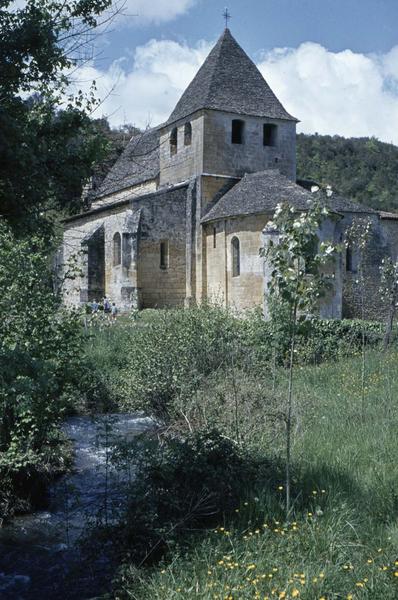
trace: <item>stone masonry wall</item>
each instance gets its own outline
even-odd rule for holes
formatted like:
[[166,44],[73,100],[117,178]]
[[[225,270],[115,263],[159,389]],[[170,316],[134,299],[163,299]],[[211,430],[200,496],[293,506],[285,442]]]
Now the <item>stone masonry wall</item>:
[[66,266],[72,261],[82,269],[84,275],[72,280],[66,280],[63,287],[65,304],[76,306],[83,302],[87,302],[89,298],[87,292],[88,285],[87,278],[87,250],[86,245],[81,245],[85,238],[89,238],[100,226],[104,227],[105,288],[104,293],[120,305],[121,299],[119,282],[123,279],[130,281],[129,272],[122,271],[121,267],[113,267],[113,237],[116,232],[122,232],[127,214],[128,207],[124,206],[105,211],[99,214],[88,215],[67,223],[64,234],[63,249],[63,259]]
[[[246,173],[256,172],[271,168],[278,168],[280,172],[295,181],[296,175],[296,126],[294,122],[243,116],[217,111],[206,111],[204,121],[204,173],[209,173],[241,177]],[[245,122],[244,137],[243,144],[231,144],[232,120],[239,118]],[[263,127],[265,123],[276,124],[278,128],[277,133],[277,141],[275,146],[263,146]]]
[[[207,292],[209,300],[227,305],[239,311],[262,306],[263,300],[263,259],[259,253],[262,243],[262,230],[271,217],[267,215],[254,215],[206,224]],[[238,237],[240,244],[240,276],[233,276],[232,261],[232,241],[234,237]],[[216,231],[216,247],[214,247],[214,227]]]
[[[134,203],[142,208],[142,220],[138,258],[138,278],[141,294],[142,308],[157,308],[177,306],[183,306],[186,295],[186,216],[187,186],[176,189],[163,191]],[[169,250],[168,269],[162,269],[160,263],[160,245],[161,241],[167,241]]]
[[[162,130],[160,138],[160,187],[169,184],[175,184],[187,181],[193,177],[202,173],[203,169],[203,114],[200,113],[193,118],[178,122]],[[172,130],[177,126],[177,151],[173,156],[170,151],[170,137]],[[192,127],[192,136],[191,145],[185,146],[184,142],[184,132],[185,124],[190,122]]]
[[[67,305],[78,305],[89,300],[87,273],[87,254],[84,240],[91,237],[100,226],[104,227],[105,287],[104,293],[122,310],[129,310],[136,301],[141,307],[182,306],[185,300],[186,274],[186,200],[187,186],[171,190],[166,190],[135,199],[123,206],[107,208],[99,213],[88,214],[66,223],[63,247],[63,259],[65,265],[76,254],[78,264],[83,271],[83,276],[72,281],[68,279],[64,285],[64,300]],[[122,262],[118,265],[113,265],[113,237],[118,231],[122,238]],[[161,241],[167,241],[169,250],[168,268],[162,269],[160,263],[160,245]],[[131,232],[131,219],[140,220],[136,231]]]
[[371,222],[370,236],[364,253],[363,264],[363,276],[364,284],[362,289],[360,274],[358,269],[359,251],[357,247],[353,246],[353,272],[347,271],[346,254],[343,251],[342,262],[343,284],[343,318],[362,318],[362,300],[363,302],[363,315],[365,319],[379,320],[385,317],[387,308],[380,295],[380,267],[382,259],[386,256],[396,256],[398,244],[398,221],[395,227],[385,223],[376,215],[362,215],[346,214],[341,224],[341,239],[345,238],[345,232],[355,220],[369,218]]

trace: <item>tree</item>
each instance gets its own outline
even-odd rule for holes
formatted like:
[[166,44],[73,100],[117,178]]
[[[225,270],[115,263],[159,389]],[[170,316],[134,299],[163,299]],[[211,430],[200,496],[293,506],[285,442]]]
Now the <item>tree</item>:
[[[101,14],[112,6],[112,0],[72,0],[68,2],[52,0],[28,0],[22,9],[14,10],[10,0],[0,0],[0,215],[6,218],[13,226],[33,229],[47,220],[52,210],[71,212],[81,208],[81,192],[96,160],[104,155],[106,144],[91,121],[90,114],[96,104],[93,93],[85,98],[80,91],[75,97],[67,96],[72,70],[78,66],[81,55],[80,51],[89,36],[94,36]],[[105,14],[101,22],[111,17]]]
[[277,306],[279,315],[282,311],[286,320],[289,342],[289,366],[288,389],[285,417],[286,432],[286,513],[288,518],[291,507],[291,450],[293,415],[293,381],[296,337],[300,323],[309,319],[314,313],[331,282],[331,275],[326,274],[325,269],[326,265],[335,259],[336,247],[332,242],[319,242],[319,230],[323,221],[329,214],[327,208],[317,201],[307,211],[299,213],[288,204],[278,205],[272,221],[268,223],[267,230],[277,233],[277,241],[270,240],[267,247],[262,250],[262,255],[266,257],[272,267],[271,277],[268,286],[271,318],[279,318],[272,314],[273,307]]
[[[57,428],[76,393],[76,384],[85,373],[82,359],[84,338],[78,313],[59,310],[59,300],[51,288],[51,276],[46,253],[46,246],[41,237],[31,235],[23,239],[18,238],[0,218],[0,345],[0,521],[18,506],[22,496],[28,498],[37,478],[50,473],[63,455],[57,435]],[[22,508],[29,508],[25,502]]]
[[398,170],[398,146],[382,142],[374,138],[351,138],[347,139],[340,136],[311,135],[299,134],[297,138],[297,169],[299,178],[316,181],[323,185],[332,181],[334,189],[344,196],[377,210],[398,210],[398,192],[396,182],[396,174]]

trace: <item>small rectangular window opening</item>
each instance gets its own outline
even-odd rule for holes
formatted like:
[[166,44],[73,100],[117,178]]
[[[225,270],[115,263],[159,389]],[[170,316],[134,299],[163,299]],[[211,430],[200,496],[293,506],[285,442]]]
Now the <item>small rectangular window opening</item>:
[[346,252],[346,271],[348,272],[355,273],[356,271],[354,264],[354,260],[353,251],[351,247],[347,245]]
[[277,125],[273,124],[264,124],[263,129],[263,145],[266,146],[276,146],[277,138]]
[[217,244],[217,238],[216,240],[217,232],[216,227],[213,227],[213,248],[216,248]]
[[171,131],[170,138],[170,154],[174,156],[177,152],[178,138],[178,130],[179,129],[175,128]]
[[160,244],[160,268],[163,269],[168,269],[169,265],[169,246],[168,241],[161,241]]
[[244,138],[244,121],[237,119],[232,121],[232,125],[231,140],[232,144],[243,144]]

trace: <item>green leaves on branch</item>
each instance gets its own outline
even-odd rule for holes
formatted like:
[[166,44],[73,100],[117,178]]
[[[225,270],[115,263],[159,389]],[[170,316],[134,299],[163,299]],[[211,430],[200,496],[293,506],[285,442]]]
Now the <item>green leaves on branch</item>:
[[94,35],[93,30],[98,24],[98,16],[113,3],[109,0],[74,0],[67,2],[28,0],[22,9],[15,9],[10,1],[0,2],[0,215],[6,218],[16,229],[34,231],[44,223],[53,222],[59,212],[68,214],[83,208],[82,191],[92,173],[93,165],[105,155],[106,143],[89,118],[97,103],[94,87],[87,96],[80,91],[72,95],[68,90],[72,73],[81,59],[82,49]]
[[319,305],[321,299],[332,284],[334,274],[326,268],[335,260],[337,248],[333,241],[319,241],[322,223],[331,216],[327,208],[317,201],[305,212],[298,212],[286,203],[278,205],[272,221],[268,223],[267,230],[275,235],[276,240],[270,239],[267,247],[262,250],[262,255],[266,257],[273,268],[268,286],[270,297],[276,297],[281,301],[294,308],[298,312],[312,313]]

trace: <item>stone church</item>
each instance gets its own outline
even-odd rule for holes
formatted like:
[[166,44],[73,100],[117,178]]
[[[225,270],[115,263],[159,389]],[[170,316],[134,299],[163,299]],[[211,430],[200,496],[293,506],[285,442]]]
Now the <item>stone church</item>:
[[[67,305],[77,305],[107,296],[121,309],[185,306],[208,299],[241,310],[263,306],[267,287],[268,269],[259,251],[266,241],[265,227],[280,202],[288,202],[299,211],[306,210],[312,198],[310,182],[296,181],[296,119],[287,112],[252,61],[226,29],[165,123],[134,136],[105,179],[89,211],[66,219],[61,262],[66,266],[72,259],[79,260],[82,276],[64,283],[64,300]],[[333,194],[328,205],[336,217],[326,222],[320,236],[340,242],[346,229],[356,218],[369,219],[372,223],[372,237],[368,261],[367,315],[377,310],[378,266],[383,255],[396,255],[398,246],[398,215],[378,212]],[[324,317],[336,318],[358,316],[355,248],[348,248],[335,263],[335,289],[321,311]]]

